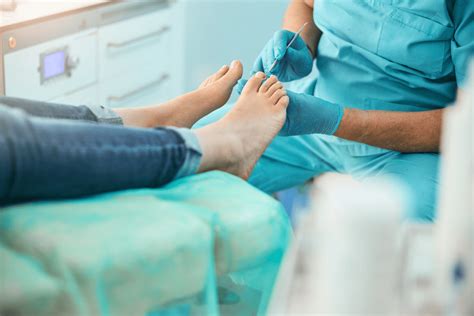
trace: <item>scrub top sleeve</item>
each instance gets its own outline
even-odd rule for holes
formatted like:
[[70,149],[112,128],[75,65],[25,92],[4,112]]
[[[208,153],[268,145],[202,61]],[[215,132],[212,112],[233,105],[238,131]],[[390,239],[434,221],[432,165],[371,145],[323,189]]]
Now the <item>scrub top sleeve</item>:
[[454,5],[453,16],[453,20],[455,27],[455,33],[451,45],[451,52],[458,85],[462,87],[466,82],[469,63],[474,56],[474,0],[457,0]]

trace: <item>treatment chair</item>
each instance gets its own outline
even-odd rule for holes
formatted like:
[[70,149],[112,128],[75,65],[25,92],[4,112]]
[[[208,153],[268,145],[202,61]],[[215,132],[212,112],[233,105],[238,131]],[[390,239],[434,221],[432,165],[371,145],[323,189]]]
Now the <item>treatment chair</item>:
[[0,291],[0,314],[53,315],[216,315],[221,313],[227,315],[264,314],[281,258],[291,235],[290,224],[280,203],[236,177],[218,171],[178,180],[160,189],[133,190],[96,196],[77,200],[40,202],[10,207],[0,211]]

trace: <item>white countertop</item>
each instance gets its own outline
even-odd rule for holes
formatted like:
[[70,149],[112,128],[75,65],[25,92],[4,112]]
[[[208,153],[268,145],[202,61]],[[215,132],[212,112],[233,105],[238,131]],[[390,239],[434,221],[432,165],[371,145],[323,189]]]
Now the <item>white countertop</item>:
[[[16,7],[14,11],[6,11],[0,10],[0,28],[16,24],[30,21],[50,16],[97,5],[109,2],[113,2],[108,0],[15,0],[16,4]],[[13,0],[0,0],[0,7],[3,5],[7,5]]]

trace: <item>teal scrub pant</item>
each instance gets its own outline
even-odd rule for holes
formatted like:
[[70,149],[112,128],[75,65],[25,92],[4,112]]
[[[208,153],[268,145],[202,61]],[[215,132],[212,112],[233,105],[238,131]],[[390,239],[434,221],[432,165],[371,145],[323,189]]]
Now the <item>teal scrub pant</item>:
[[[365,181],[374,177],[389,176],[396,179],[406,186],[409,200],[405,218],[420,221],[432,221],[435,216],[438,182],[439,155],[432,153],[402,153],[379,149],[363,144],[344,140],[331,136],[315,134],[289,137],[276,137],[258,162],[249,180],[251,184],[264,191],[270,193],[282,190],[302,184],[312,178],[327,172],[335,172],[349,174],[359,181]],[[199,121],[195,127],[204,126],[219,119],[229,110],[232,105],[227,105]]]

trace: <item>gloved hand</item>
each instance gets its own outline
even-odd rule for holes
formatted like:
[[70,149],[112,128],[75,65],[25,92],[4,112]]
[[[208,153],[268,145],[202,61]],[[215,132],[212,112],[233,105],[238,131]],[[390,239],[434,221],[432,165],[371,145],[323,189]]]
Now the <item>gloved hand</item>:
[[[304,40],[299,36],[287,50],[286,47],[292,39],[295,33],[285,30],[281,30],[276,32],[271,40],[266,45],[254,64],[252,74],[261,71],[268,75],[274,74],[280,81],[285,82],[291,81],[302,78],[311,73],[313,64],[313,57]],[[269,70],[276,59],[278,61],[276,65],[270,73]]]
[[290,101],[287,111],[287,118],[285,123],[279,134],[281,136],[291,136],[309,134],[322,134],[333,135],[337,130],[341,122],[344,112],[343,106],[329,102],[317,97],[307,94],[301,94],[290,91],[286,91]]
[[[287,94],[290,100],[287,110],[287,117],[284,125],[279,133],[280,136],[292,136],[310,134],[320,134],[333,135],[337,130],[341,122],[344,112],[344,106],[329,102],[309,94],[297,93],[287,90]],[[238,82],[237,91],[240,95],[248,80],[242,79]]]

